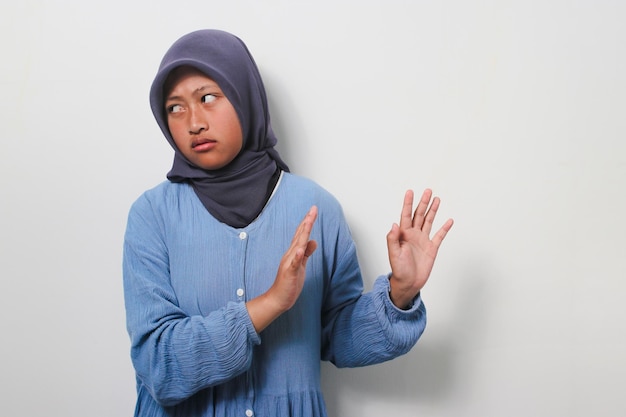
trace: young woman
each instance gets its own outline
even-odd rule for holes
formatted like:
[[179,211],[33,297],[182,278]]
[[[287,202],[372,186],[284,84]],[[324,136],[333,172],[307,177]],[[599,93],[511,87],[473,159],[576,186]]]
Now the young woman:
[[320,359],[344,368],[384,362],[409,351],[424,330],[427,315],[419,293],[429,276],[439,247],[453,223],[450,219],[430,238],[439,199],[426,189],[413,213],[413,193],[406,192],[399,225],[394,224],[387,237],[391,273],[378,278],[371,292],[364,293],[355,246],[341,208],[334,197],[311,180],[291,174],[276,150],[264,87],[256,64],[242,41],[229,33],[211,29],[189,33],[174,43],[164,57],[151,88],[150,101],[155,118],[176,154],[167,181],[144,193],[130,209],[124,246],[124,287],[132,361],[135,368],[138,394],[135,416],[326,416],[320,385]]

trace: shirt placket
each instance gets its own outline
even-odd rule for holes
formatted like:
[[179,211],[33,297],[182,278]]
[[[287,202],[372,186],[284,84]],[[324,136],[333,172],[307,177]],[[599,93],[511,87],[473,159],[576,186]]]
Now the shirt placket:
[[[236,297],[239,302],[248,302],[246,280],[246,264],[248,248],[249,236],[248,232],[244,231],[240,231],[238,235],[240,246],[241,272],[239,275],[239,280],[236,291]],[[254,365],[246,373],[247,394],[246,399],[246,403],[244,408],[243,417],[254,417],[255,414],[253,405],[254,403]]]

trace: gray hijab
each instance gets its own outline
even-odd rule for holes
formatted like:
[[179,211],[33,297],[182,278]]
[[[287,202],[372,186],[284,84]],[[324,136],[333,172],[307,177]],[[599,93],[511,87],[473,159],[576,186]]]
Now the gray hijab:
[[[246,227],[261,213],[282,171],[290,171],[274,148],[277,141],[271,127],[267,99],[263,83],[255,62],[244,43],[232,34],[217,30],[199,30],[183,36],[172,45],[163,58],[150,90],[150,104],[157,122],[168,141],[175,151],[173,166],[166,178],[175,183],[189,182],[204,206],[217,220],[236,228]],[[190,66],[202,72],[218,84],[237,112],[243,135],[243,147],[235,159],[225,167],[209,171],[192,164],[178,149],[168,127],[164,103],[164,86],[169,75],[173,70],[182,66]]]

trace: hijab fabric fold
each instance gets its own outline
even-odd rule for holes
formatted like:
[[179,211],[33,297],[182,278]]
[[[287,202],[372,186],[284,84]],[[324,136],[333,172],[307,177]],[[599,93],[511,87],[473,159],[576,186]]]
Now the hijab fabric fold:
[[[175,183],[189,182],[205,208],[218,220],[236,228],[242,228],[251,223],[262,211],[278,180],[281,170],[290,171],[274,148],[277,140],[271,127],[266,92],[256,64],[246,46],[238,37],[220,30],[199,30],[183,36],[172,45],[163,58],[150,90],[150,104],[157,122],[168,141],[175,151],[173,165],[166,178]],[[189,66],[199,70],[218,84],[237,112],[243,135],[243,146],[239,154],[226,166],[217,170],[206,170],[193,164],[179,151],[169,130],[164,102],[164,86],[171,72],[180,66]]]

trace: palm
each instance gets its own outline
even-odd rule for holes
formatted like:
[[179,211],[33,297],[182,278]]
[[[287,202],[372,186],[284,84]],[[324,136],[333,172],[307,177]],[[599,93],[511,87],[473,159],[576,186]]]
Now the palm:
[[399,225],[394,224],[387,237],[389,257],[392,273],[392,292],[395,288],[405,302],[407,297],[413,298],[426,283],[431,273],[440,245],[453,224],[452,218],[448,220],[431,238],[430,235],[435,217],[441,201],[436,196],[431,203],[432,191],[428,189],[423,193],[414,213],[412,209],[413,203],[413,191],[406,191]]

